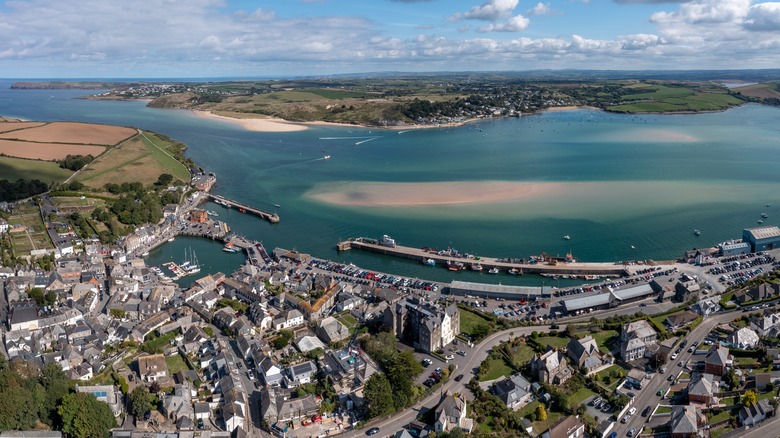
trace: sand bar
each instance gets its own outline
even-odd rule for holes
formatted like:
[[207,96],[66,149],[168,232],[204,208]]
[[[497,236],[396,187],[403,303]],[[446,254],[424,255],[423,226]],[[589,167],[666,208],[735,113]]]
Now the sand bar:
[[387,183],[367,182],[326,185],[305,194],[310,198],[337,205],[386,207],[395,206],[418,206],[497,203],[534,199],[553,195],[571,187],[570,184],[558,182],[542,182],[484,181],[475,181],[471,182],[436,182],[414,183]]
[[218,115],[208,111],[192,110],[193,114],[199,117],[223,121],[242,126],[244,129],[259,132],[289,132],[300,131],[308,129],[305,125],[290,122],[277,118],[240,118]]

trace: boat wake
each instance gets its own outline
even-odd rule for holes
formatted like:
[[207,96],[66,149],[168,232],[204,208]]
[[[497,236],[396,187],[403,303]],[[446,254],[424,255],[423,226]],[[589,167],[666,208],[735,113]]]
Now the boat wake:
[[381,136],[376,136],[378,137],[372,137],[365,140],[359,141],[355,143],[355,145],[359,145],[376,139],[381,138]]
[[317,139],[322,140],[340,140],[359,139],[363,139],[372,138],[374,137],[366,136],[350,136],[346,137],[320,137]]

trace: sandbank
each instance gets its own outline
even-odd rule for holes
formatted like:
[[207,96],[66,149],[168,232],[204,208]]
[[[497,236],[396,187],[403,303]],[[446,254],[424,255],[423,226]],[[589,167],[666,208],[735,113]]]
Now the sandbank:
[[419,206],[498,203],[534,199],[553,195],[569,188],[571,185],[559,182],[472,181],[464,182],[387,183],[367,182],[334,184],[321,187],[307,193],[306,196],[327,203],[346,206],[365,206],[380,207],[403,206]]
[[198,117],[206,118],[223,121],[239,125],[247,130],[259,132],[289,132],[300,131],[308,129],[305,125],[290,122],[277,118],[238,118],[219,115],[208,111],[192,110],[192,113]]

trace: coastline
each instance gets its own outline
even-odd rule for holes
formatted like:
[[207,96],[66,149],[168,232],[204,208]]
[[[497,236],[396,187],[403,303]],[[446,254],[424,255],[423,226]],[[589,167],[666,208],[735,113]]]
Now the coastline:
[[192,114],[197,117],[204,118],[226,122],[238,125],[249,131],[264,132],[292,132],[306,130],[309,128],[303,125],[277,118],[238,118],[215,114],[209,111],[197,110],[190,110]]

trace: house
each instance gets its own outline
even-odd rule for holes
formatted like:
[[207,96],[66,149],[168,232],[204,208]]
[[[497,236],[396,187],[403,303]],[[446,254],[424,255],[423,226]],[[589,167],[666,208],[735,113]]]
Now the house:
[[727,367],[731,365],[732,361],[729,357],[729,352],[727,348],[719,345],[713,345],[710,349],[705,358],[705,373],[721,376],[725,373]]
[[288,367],[287,370],[288,377],[286,381],[286,386],[289,388],[298,386],[302,384],[310,383],[312,381],[312,377],[316,374],[317,368],[313,361],[307,361],[306,362],[296,365]]
[[685,281],[678,281],[675,285],[675,300],[678,302],[686,302],[692,299],[697,299],[699,295],[699,291],[701,290],[700,286],[697,280],[686,276]]
[[434,428],[437,433],[448,432],[457,427],[461,428],[464,432],[471,432],[473,425],[473,420],[466,417],[466,400],[460,397],[456,398],[451,395],[447,395],[442,399],[440,403],[436,408],[434,417],[435,421]]
[[739,417],[740,423],[744,426],[754,426],[767,418],[774,416],[774,409],[771,404],[769,399],[763,399],[746,407],[742,407],[739,412]]
[[759,301],[768,299],[780,294],[780,285],[767,283],[762,283],[748,290],[735,293],[733,300],[741,304],[748,302]]
[[703,427],[706,422],[706,417],[693,406],[689,405],[684,406],[680,405],[674,405],[669,423],[671,438],[684,438],[701,437],[705,436]]
[[262,376],[265,384],[269,386],[280,386],[284,378],[281,373],[281,369],[276,365],[270,357],[256,351],[252,353],[255,361],[258,374]]
[[646,375],[643,371],[633,368],[626,374],[626,383],[635,387],[641,389],[643,381]]
[[567,347],[567,355],[571,361],[572,366],[578,369],[585,368],[588,374],[601,367],[612,362],[611,358],[601,353],[596,342],[592,336],[589,335],[581,339],[571,338]]
[[256,326],[259,330],[267,330],[271,328],[273,323],[273,318],[267,308],[265,303],[257,302],[253,302],[250,306],[248,314],[251,320]]
[[690,404],[698,403],[708,407],[711,406],[714,392],[714,377],[712,374],[704,373],[700,373],[693,377],[687,387],[688,393],[688,400]]
[[165,358],[162,354],[158,354],[154,355],[146,355],[138,357],[137,361],[140,376],[143,382],[153,382],[165,379],[168,375],[168,370]]
[[522,375],[518,373],[504,379],[495,384],[494,388],[494,392],[509,409],[515,410],[521,408],[530,402],[531,394],[531,384]]
[[186,417],[191,420],[194,414],[192,403],[192,389],[188,383],[174,385],[173,393],[165,395],[162,402],[162,413],[170,420],[175,422],[182,417]]
[[689,311],[684,311],[684,312],[673,314],[666,317],[664,323],[669,329],[673,331],[683,327],[695,321],[699,317],[696,313]]
[[657,334],[648,321],[644,319],[624,324],[622,328],[621,333],[621,355],[625,361],[631,361],[643,357],[649,345],[655,345],[657,342]]
[[209,220],[206,210],[194,209],[189,212],[189,221],[194,223],[201,224],[206,222]]
[[327,344],[334,343],[346,339],[350,336],[350,330],[338,320],[332,316],[321,320],[317,326],[316,331],[318,337]]
[[735,331],[727,338],[732,347],[745,350],[756,348],[759,342],[759,336],[751,328],[744,327]]
[[460,313],[456,305],[452,304],[446,307],[438,306],[413,298],[407,298],[399,301],[385,309],[383,316],[384,325],[392,330],[399,339],[408,339],[416,349],[425,352],[435,351],[450,344],[460,332]]
[[759,316],[754,316],[750,321],[750,328],[757,332],[760,336],[769,337],[776,337],[780,332],[780,314],[776,313],[769,313]]
[[273,321],[273,325],[275,330],[287,329],[295,327],[300,325],[304,323],[304,319],[303,315],[298,309],[292,309],[281,312]]
[[567,363],[566,358],[559,350],[548,347],[548,351],[543,354],[539,353],[535,354],[531,361],[531,370],[532,378],[536,379],[538,382],[550,384],[559,385],[563,383],[571,377],[573,373]]
[[541,438],[585,438],[585,426],[578,416],[571,415],[560,419],[551,425],[548,430],[542,433]]
[[327,347],[321,340],[314,336],[304,336],[297,338],[294,342],[295,346],[303,353],[307,353],[318,348],[325,350]]
[[208,421],[211,415],[211,410],[208,402],[195,402],[194,405],[194,415],[196,420]]
[[772,379],[771,373],[765,372],[758,373],[754,373],[755,388],[760,391],[764,391],[770,383]]
[[350,311],[359,308],[365,304],[365,300],[358,296],[348,293],[342,292],[339,296],[339,300],[336,306],[336,312]]

